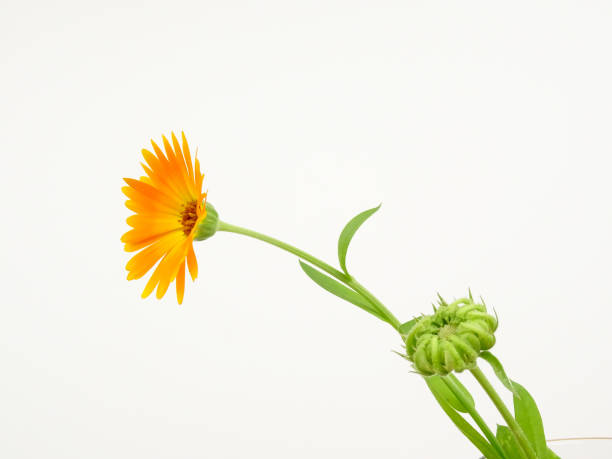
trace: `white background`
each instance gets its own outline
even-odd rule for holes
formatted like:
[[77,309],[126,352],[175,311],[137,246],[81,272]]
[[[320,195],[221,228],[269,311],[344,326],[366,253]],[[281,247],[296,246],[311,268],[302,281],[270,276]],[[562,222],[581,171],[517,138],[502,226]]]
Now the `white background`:
[[[278,236],[335,264],[337,234],[355,213],[383,202],[383,208],[357,233],[348,256],[351,272],[404,321],[429,310],[437,291],[450,298],[464,295],[471,286],[501,317],[496,351],[510,375],[528,388],[539,402],[548,436],[611,435],[612,214],[610,172],[612,105],[612,4],[606,1],[450,2],[429,1],[219,2],[3,2],[0,12],[0,95],[2,232],[0,347],[0,456],[4,458],[475,458],[478,454],[441,412],[420,378],[393,352],[402,344],[390,327],[319,289],[300,271],[296,258],[264,244],[225,232],[195,246],[201,273],[195,284],[188,281],[184,305],[178,307],[172,289],[162,301],[139,299],[146,280],[126,282],[124,267],[129,258],[118,238],[127,228],[121,177],[139,177],[140,149],[170,130],[184,130],[203,163],[209,197],[224,220]],[[491,425],[500,419],[465,375]]]

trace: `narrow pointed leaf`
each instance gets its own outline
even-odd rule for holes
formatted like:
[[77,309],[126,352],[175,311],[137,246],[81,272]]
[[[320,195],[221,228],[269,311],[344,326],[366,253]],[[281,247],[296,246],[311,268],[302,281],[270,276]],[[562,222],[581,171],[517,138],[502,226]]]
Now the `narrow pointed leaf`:
[[411,329],[416,323],[418,320],[418,318],[415,318],[405,323],[399,326],[399,332],[401,336],[406,337],[409,333]]
[[538,458],[544,458],[548,457],[548,449],[546,443],[543,425],[541,417],[535,401],[526,389],[515,381],[511,381],[518,394],[513,397],[514,405],[515,419],[523,430],[527,438],[532,445]]
[[511,381],[506,374],[503,367],[497,358],[493,354],[488,351],[483,351],[485,352],[481,352],[480,357],[487,361],[490,364],[498,378],[507,389],[511,391],[514,395],[518,397],[519,395],[517,391],[514,387]]
[[347,223],[339,237],[338,246],[338,256],[340,264],[344,272],[348,275],[348,272],[346,266],[346,257],[349,245],[355,233],[366,220],[380,208],[380,205],[376,207],[365,211],[359,214]]
[[460,401],[446,384],[441,376],[437,375],[433,375],[426,378],[431,390],[436,392],[440,396],[444,398],[444,399],[454,410],[465,413],[468,412],[467,408]]
[[441,407],[455,425],[470,441],[487,459],[503,459],[487,441],[470,423],[466,421],[464,417],[460,413],[456,411],[440,392],[436,382],[431,385],[431,378],[424,378],[431,391]]
[[519,459],[524,457],[524,453],[515,437],[512,432],[508,427],[502,425],[498,425],[496,435],[498,441],[503,450],[506,454],[508,458],[515,458]]
[[378,310],[368,303],[361,295],[318,270],[300,260],[300,265],[304,272],[318,285],[329,292],[363,309],[373,315],[386,322],[388,321],[378,312]]
[[453,381],[455,385],[459,390],[462,394],[464,398],[468,401],[469,405],[469,408],[474,409],[475,407],[475,403],[471,394],[467,389],[453,373],[451,373],[446,377]]

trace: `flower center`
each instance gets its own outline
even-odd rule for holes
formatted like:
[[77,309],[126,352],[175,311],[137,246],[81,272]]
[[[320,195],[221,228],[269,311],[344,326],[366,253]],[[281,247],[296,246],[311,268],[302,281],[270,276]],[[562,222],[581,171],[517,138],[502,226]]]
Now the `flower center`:
[[187,236],[190,234],[197,220],[197,201],[193,200],[183,205],[183,210],[181,211],[179,221],[182,225],[183,233]]
[[446,339],[455,333],[456,329],[456,326],[449,324],[447,324],[442,327],[438,333],[438,335],[440,339]]

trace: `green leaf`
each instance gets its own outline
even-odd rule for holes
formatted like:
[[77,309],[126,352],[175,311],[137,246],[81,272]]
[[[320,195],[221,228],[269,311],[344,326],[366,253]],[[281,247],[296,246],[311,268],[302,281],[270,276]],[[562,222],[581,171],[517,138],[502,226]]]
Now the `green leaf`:
[[519,396],[511,381],[507,376],[505,372],[503,367],[499,361],[493,354],[488,351],[483,351],[485,352],[481,352],[480,357],[487,361],[490,364],[498,378],[506,388],[512,392],[515,396]]
[[359,214],[347,223],[339,237],[338,244],[338,256],[340,264],[344,272],[348,275],[348,272],[346,266],[346,258],[348,247],[355,233],[366,220],[379,209],[381,205],[365,211]]
[[543,425],[541,417],[535,401],[526,389],[515,381],[511,381],[517,393],[513,398],[515,417],[517,422],[523,430],[527,438],[532,445],[538,458],[544,458],[548,457],[548,449],[546,443]]
[[512,432],[508,427],[502,425],[498,425],[497,428],[496,437],[504,452],[506,453],[508,458],[524,458],[524,453],[519,444],[516,438]]
[[457,411],[466,413],[468,410],[455,395],[452,391],[447,385],[444,381],[442,377],[438,375],[433,375],[426,378],[429,386],[434,388],[437,394],[444,398],[444,399],[453,409]]
[[[473,398],[469,392],[457,378],[452,373],[444,377],[437,375],[428,376],[426,379],[434,386],[440,395],[457,411],[467,413],[471,407],[473,410],[475,406]],[[468,402],[469,406],[466,407],[444,381],[444,378],[449,378],[454,384]]]
[[453,373],[451,373],[447,375],[448,379],[452,380],[458,390],[462,393],[463,397],[467,400],[469,404],[469,408],[474,409],[475,407],[475,403],[471,394],[460,381]]
[[546,459],[562,459],[555,453],[549,448],[548,447]]
[[361,295],[330,277],[300,260],[299,262],[301,267],[308,276],[317,284],[324,289],[333,294],[363,309],[373,315],[386,322],[387,320],[379,311],[368,302]]
[[405,338],[409,333],[413,326],[415,325],[419,318],[415,318],[411,320],[400,325],[399,330],[398,330],[400,334],[401,335]]
[[436,382],[435,378],[429,377],[424,379],[434,396],[444,411],[455,425],[487,459],[503,459],[487,441],[469,422],[467,422],[461,414],[457,412],[447,400],[439,389],[440,385]]

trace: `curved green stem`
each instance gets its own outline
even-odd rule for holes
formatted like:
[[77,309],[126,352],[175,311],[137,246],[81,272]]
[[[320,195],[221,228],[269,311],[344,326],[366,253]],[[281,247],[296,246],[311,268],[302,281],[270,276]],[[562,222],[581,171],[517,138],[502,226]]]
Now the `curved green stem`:
[[442,377],[442,379],[447,386],[464,407],[490,443],[502,459],[506,457],[495,436],[474,406],[469,400],[467,400],[463,392],[458,388],[453,375],[452,374],[447,376]]
[[349,281],[345,283],[370,301],[388,320],[391,325],[398,331],[401,324],[399,320],[367,289],[351,276]]
[[218,231],[222,231],[231,232],[248,236],[273,245],[293,254],[319,268],[354,290],[368,300],[373,306],[377,308],[380,312],[396,330],[399,330],[400,322],[374,295],[352,277],[340,271],[321,260],[291,245],[277,239],[255,231],[234,225],[219,220]]
[[231,232],[248,236],[262,241],[278,247],[299,257],[318,267],[329,274],[346,284],[350,278],[340,271],[334,268],[330,265],[307,253],[291,245],[277,239],[255,231],[244,228],[221,221],[219,221],[218,231],[222,231]]
[[470,371],[492,401],[506,422],[529,459],[537,459],[537,456],[534,450],[522,429],[517,422],[514,417],[501,398],[479,367],[477,366]]

